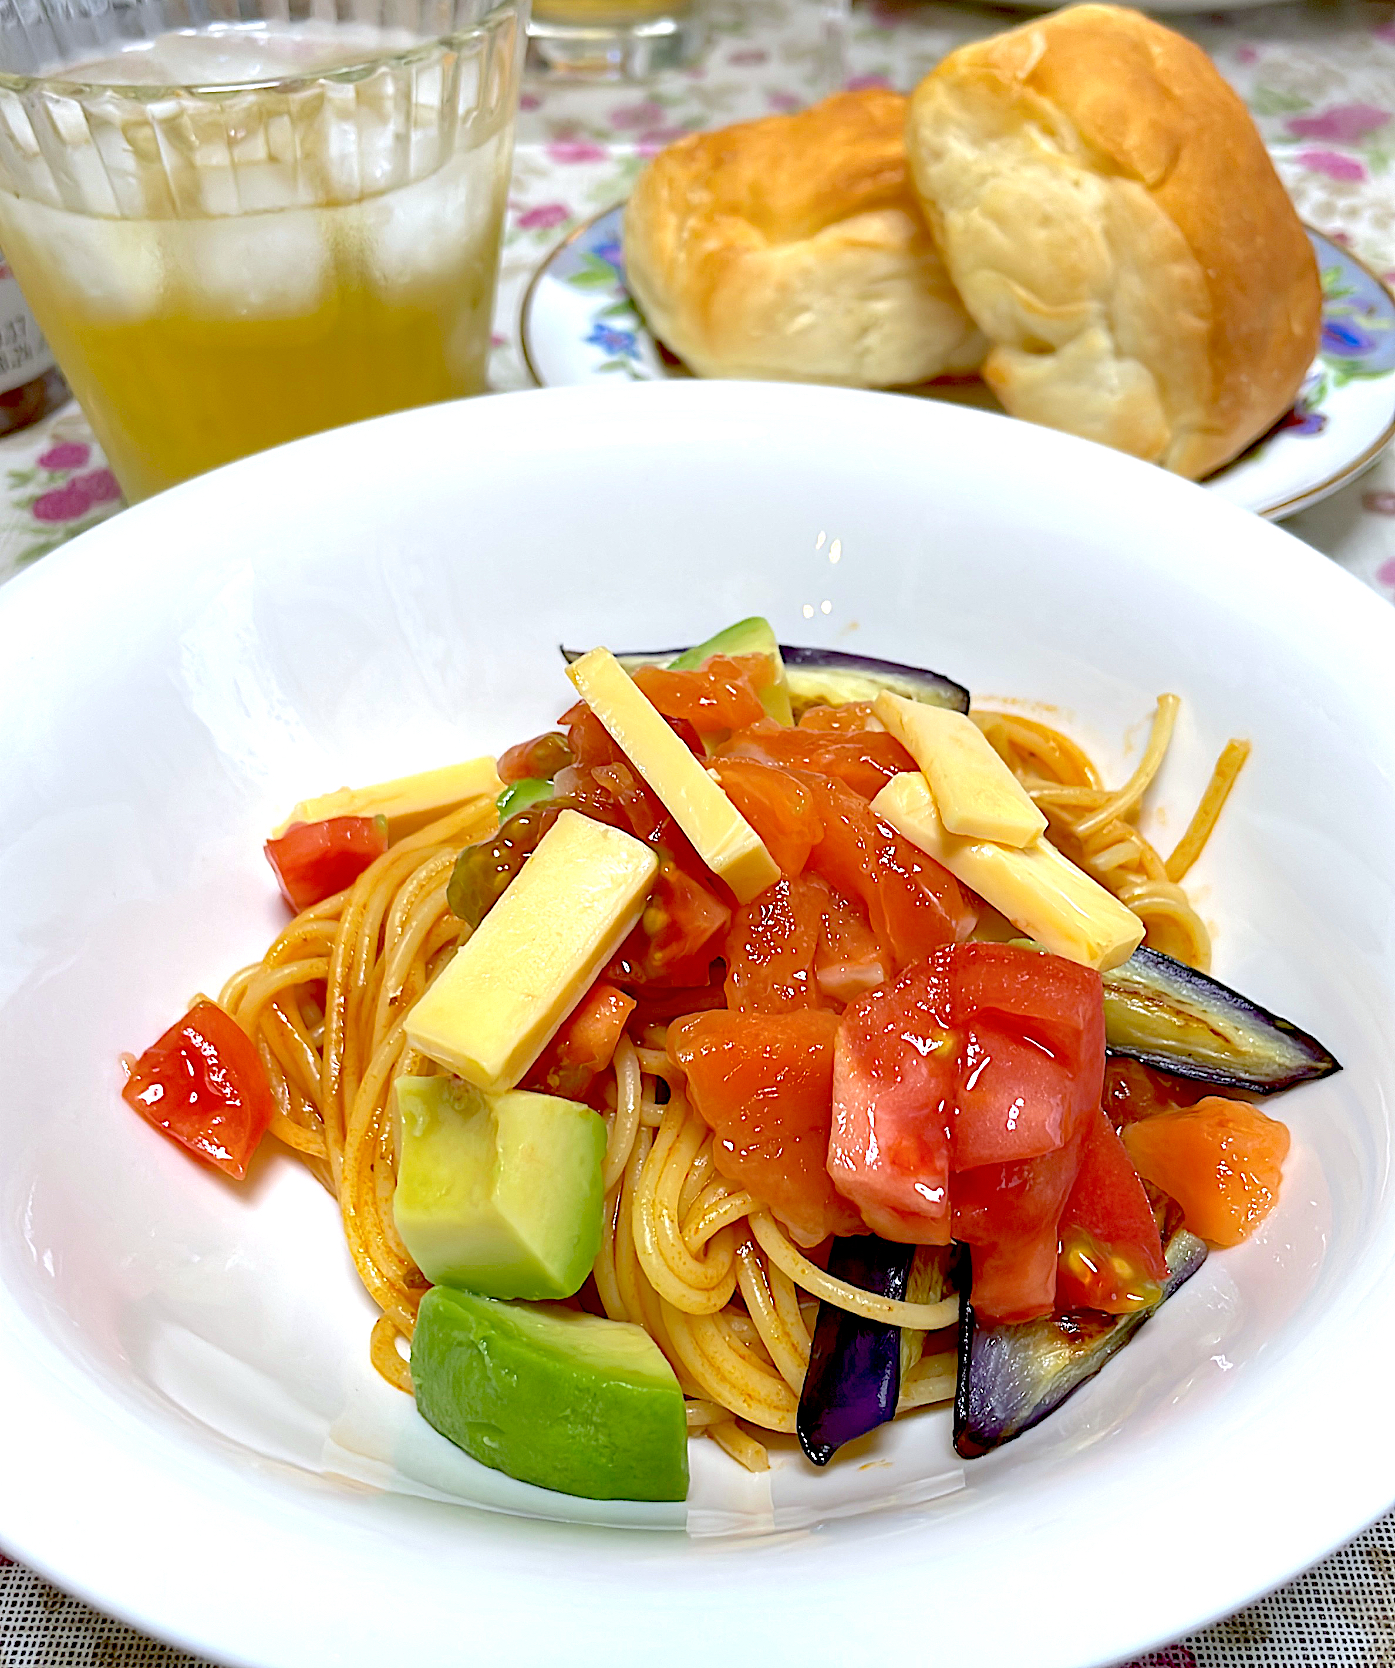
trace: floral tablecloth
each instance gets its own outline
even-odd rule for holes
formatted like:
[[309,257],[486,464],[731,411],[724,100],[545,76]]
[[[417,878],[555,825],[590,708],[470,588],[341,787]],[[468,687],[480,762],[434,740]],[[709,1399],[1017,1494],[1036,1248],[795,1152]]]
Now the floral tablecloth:
[[[526,282],[547,251],[581,220],[623,198],[645,159],[683,132],[804,105],[837,85],[910,87],[952,45],[1006,26],[1016,15],[997,7],[937,4],[930,0],[854,0],[848,17],[844,0],[711,0],[714,40],[700,65],[637,87],[558,85],[530,77],[524,91],[497,310],[491,378],[498,390],[529,386],[517,339],[519,314]],[[1395,286],[1395,5],[1358,0],[1308,0],[1298,3],[1169,19],[1206,48],[1247,102],[1304,219],[1346,246]],[[1378,1668],[1395,1665],[1395,1515],[1302,1579],[1219,1626],[1149,1656],[1138,1668]],[[21,435],[0,441],[0,581],[120,508],[119,491],[77,407],[70,405]],[[194,1660],[106,1620],[0,1556],[0,1664],[5,1668],[174,1668]],[[1395,458],[1388,454],[1363,478],[1286,523],[1289,529],[1395,602]]]

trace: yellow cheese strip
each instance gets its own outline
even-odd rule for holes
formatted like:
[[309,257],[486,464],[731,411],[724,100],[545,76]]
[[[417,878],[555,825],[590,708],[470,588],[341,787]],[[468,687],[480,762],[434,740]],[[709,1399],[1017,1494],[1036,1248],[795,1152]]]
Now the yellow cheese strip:
[[595,648],[567,667],[567,674],[586,703],[678,823],[704,862],[727,883],[740,902],[746,903],[779,879],[780,872],[757,833],[607,649]]
[[895,775],[872,802],[874,811],[1047,950],[1066,958],[1105,971],[1125,961],[1141,943],[1146,928],[1136,915],[1041,837],[1025,848],[1015,849],[990,841],[967,840],[950,834],[943,824],[926,778],[919,772]]
[[371,817],[382,814],[388,819],[389,839],[394,842],[476,798],[495,797],[503,790],[493,757],[480,758],[361,788],[346,787],[298,803],[285,821],[272,834],[278,838],[294,823],[312,823],[336,817]]
[[874,712],[914,758],[929,783],[943,824],[952,835],[986,840],[1022,849],[1045,832],[1048,821],[969,716],[884,692],[874,701]]
[[405,1029],[410,1045],[458,1076],[489,1092],[508,1090],[518,1083],[639,919],[659,866],[653,850],[633,836],[565,809],[474,933],[408,1014]]

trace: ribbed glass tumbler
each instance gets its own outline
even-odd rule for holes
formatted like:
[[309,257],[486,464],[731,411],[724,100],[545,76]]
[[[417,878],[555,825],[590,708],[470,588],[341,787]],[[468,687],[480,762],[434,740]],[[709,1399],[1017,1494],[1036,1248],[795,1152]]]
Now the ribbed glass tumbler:
[[528,0],[0,0],[0,242],[128,497],[140,498],[216,465],[298,436],[376,414],[483,390]]

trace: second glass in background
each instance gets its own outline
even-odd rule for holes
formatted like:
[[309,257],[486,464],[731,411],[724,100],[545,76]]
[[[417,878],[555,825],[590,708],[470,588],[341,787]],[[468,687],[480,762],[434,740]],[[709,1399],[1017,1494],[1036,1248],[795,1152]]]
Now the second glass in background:
[[706,45],[708,29],[706,0],[534,0],[530,30],[533,66],[552,73],[601,80],[638,79],[694,63]]

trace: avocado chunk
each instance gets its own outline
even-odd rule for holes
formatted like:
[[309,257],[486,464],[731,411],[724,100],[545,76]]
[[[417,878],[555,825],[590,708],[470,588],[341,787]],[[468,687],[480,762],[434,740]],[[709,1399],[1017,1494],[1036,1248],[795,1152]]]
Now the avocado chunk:
[[668,669],[677,671],[696,670],[712,655],[738,656],[760,655],[772,661],[776,674],[775,681],[760,691],[761,702],[769,716],[786,725],[793,722],[789,696],[785,682],[785,669],[774,630],[766,618],[750,617],[720,631],[702,643],[684,651],[673,660]]
[[524,1090],[489,1095],[453,1077],[399,1077],[396,1086],[399,1151],[394,1213],[397,1229],[409,1253],[432,1284],[456,1286],[502,1298],[555,1299],[573,1295],[586,1280],[600,1247],[603,1209],[602,1173],[607,1131],[601,1117],[580,1103]]
[[410,1355],[417,1407],[431,1425],[476,1460],[524,1482],[586,1498],[672,1501],[687,1498],[688,1470],[685,1405],[679,1384],[659,1349],[642,1328],[551,1305],[505,1303],[438,1285],[422,1299]]

